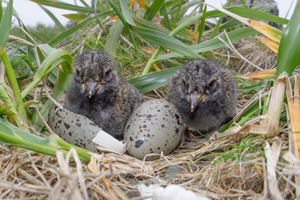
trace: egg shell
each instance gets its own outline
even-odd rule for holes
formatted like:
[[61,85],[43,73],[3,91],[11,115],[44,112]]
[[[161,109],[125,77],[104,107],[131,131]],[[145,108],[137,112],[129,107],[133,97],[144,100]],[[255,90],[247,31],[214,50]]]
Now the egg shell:
[[[151,100],[143,103],[133,111],[132,115],[131,115],[126,124],[124,132],[124,138],[128,146],[129,146],[128,153],[133,156],[139,159],[143,159],[147,154],[154,153],[159,153],[163,152],[165,156],[166,155],[173,151],[178,145],[181,140],[182,136],[183,130],[184,129],[182,119],[176,107],[172,104],[165,100],[161,99]],[[159,158],[159,156],[149,156],[146,160],[151,160]]]
[[[48,123],[51,128],[60,138],[69,143],[89,150],[97,153],[97,146],[100,146],[111,151],[120,152],[118,153],[123,153],[126,148],[126,143],[119,141],[104,131],[90,120],[84,116],[74,113],[64,108],[53,105],[49,112],[49,119]],[[62,105],[63,103],[63,96],[57,101]]]
[[91,121],[85,117],[74,113],[63,108],[57,108],[50,111],[49,116],[49,125],[54,132],[61,138],[67,142],[74,145],[87,149],[94,152],[97,152],[96,145],[92,140],[97,134],[102,130],[98,127]]

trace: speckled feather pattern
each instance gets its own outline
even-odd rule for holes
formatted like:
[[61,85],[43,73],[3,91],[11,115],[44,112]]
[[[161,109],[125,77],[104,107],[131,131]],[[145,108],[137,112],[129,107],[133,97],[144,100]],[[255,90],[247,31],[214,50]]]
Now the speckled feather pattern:
[[[122,139],[125,123],[133,111],[134,108],[143,102],[143,97],[139,90],[121,78],[117,73],[115,65],[112,59],[105,53],[101,51],[96,50],[94,51],[87,51],[78,56],[75,62],[75,69],[65,95],[65,100],[64,107],[73,112],[87,117],[106,132],[118,139]],[[93,97],[89,98],[87,93],[83,90],[83,83],[91,79],[102,83],[97,92]]]
[[[204,133],[208,133],[216,130],[231,119],[236,113],[236,89],[234,80],[231,72],[215,60],[205,59],[207,60],[193,60],[186,63],[184,67],[177,71],[172,77],[168,89],[168,93],[167,100],[175,105],[178,109],[182,117],[184,122],[188,128]],[[197,106],[193,112],[191,112],[191,104],[187,98],[189,93],[194,91],[198,91],[205,94],[203,101]]]

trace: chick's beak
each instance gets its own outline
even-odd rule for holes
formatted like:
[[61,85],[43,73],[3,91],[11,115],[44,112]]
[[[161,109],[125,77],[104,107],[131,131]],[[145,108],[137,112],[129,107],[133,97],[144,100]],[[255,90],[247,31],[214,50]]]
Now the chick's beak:
[[201,102],[203,99],[205,95],[206,94],[199,93],[196,91],[194,91],[191,95],[190,93],[191,107],[191,111],[192,113],[200,102],[201,104]]
[[101,85],[101,83],[93,81],[94,80],[90,80],[84,84],[86,92],[88,93],[88,97],[91,98],[97,91]]

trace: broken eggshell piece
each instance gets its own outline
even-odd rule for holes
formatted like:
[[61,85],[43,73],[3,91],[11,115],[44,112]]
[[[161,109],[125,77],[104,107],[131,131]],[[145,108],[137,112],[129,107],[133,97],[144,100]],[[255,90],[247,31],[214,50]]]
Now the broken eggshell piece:
[[87,118],[81,115],[72,112],[63,108],[59,108],[54,105],[54,109],[50,109],[49,118],[49,125],[54,132],[61,138],[65,141],[69,143],[89,150],[95,152],[97,152],[96,146],[98,145],[109,150],[121,153],[125,151],[126,147],[126,143],[119,141],[104,131]]
[[[126,124],[124,134],[124,138],[129,148],[128,151],[129,154],[139,159],[143,159],[147,154],[156,153],[160,154],[162,151],[164,155],[166,155],[172,152],[178,145],[181,140],[182,136],[183,130],[184,129],[182,119],[176,107],[172,104],[165,100],[161,99],[156,99],[145,102],[135,109]],[[159,158],[159,156],[148,156],[146,160],[151,160]]]

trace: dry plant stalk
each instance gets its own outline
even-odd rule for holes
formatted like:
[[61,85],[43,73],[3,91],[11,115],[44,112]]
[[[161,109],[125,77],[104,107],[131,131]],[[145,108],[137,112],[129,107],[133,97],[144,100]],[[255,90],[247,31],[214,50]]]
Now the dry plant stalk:
[[279,140],[275,142],[274,142],[271,148],[268,142],[266,142],[265,150],[265,154],[267,159],[267,178],[269,189],[272,199],[281,200],[283,200],[283,198],[279,189],[278,185],[278,181],[276,175],[276,168],[278,161],[281,149],[281,141]]
[[293,95],[292,88],[290,80],[290,78],[287,78],[286,85],[286,92],[288,103],[289,113],[291,126],[293,142],[293,148],[295,156],[300,159],[300,134],[299,136],[300,130],[300,100],[299,91],[300,79],[299,75],[295,75],[294,78],[295,78],[294,97]]
[[269,136],[272,137],[277,133],[275,131],[279,128],[279,121],[284,98],[285,88],[285,82],[287,77],[288,77],[287,73],[282,73],[278,78],[275,83],[275,85],[271,94],[270,100],[268,106],[268,111],[266,116],[266,120],[264,122],[267,128],[267,133],[275,132]]

